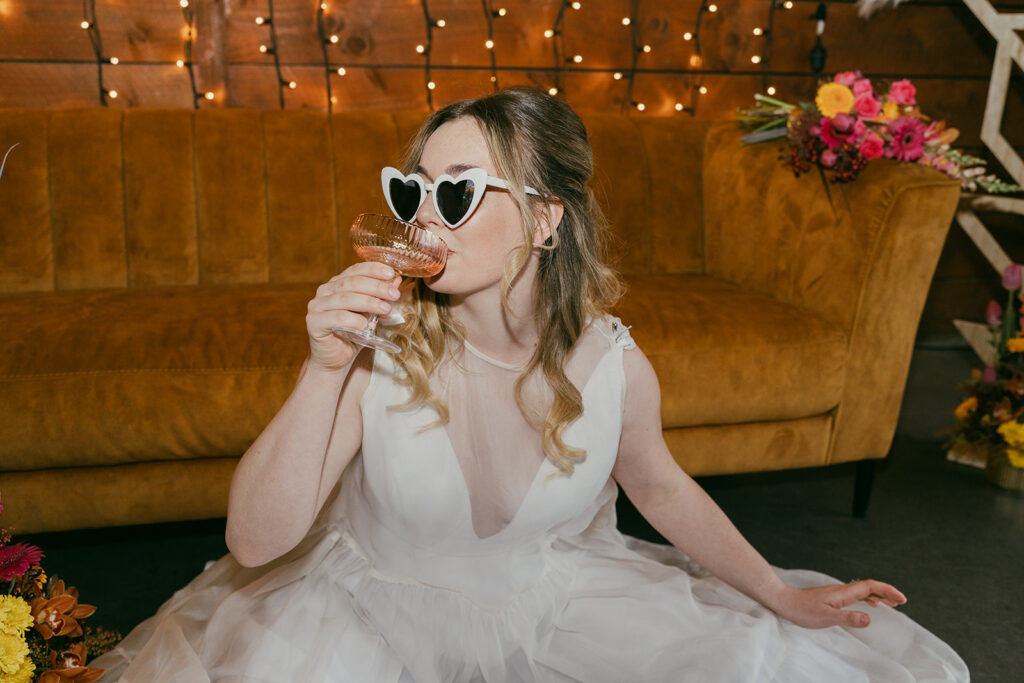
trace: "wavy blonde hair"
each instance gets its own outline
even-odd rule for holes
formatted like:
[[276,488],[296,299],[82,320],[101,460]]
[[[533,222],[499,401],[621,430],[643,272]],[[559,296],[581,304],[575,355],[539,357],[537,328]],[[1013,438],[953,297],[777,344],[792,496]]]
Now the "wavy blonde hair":
[[[566,103],[535,88],[513,87],[479,98],[452,103],[431,115],[414,138],[405,157],[404,172],[412,173],[418,165],[427,139],[444,123],[467,116],[477,121],[499,175],[508,182],[522,218],[523,242],[505,262],[502,286],[502,304],[509,310],[508,293],[533,252],[537,213],[552,201],[563,206],[562,220],[541,249],[533,313],[540,335],[538,346],[514,385],[516,400],[529,416],[522,397],[523,382],[539,369],[554,395],[541,427],[544,453],[567,476],[587,453],[564,442],[563,431],[584,412],[581,394],[564,373],[565,362],[588,320],[609,310],[623,293],[621,279],[603,262],[609,235],[607,220],[587,184],[593,173],[593,155],[582,121]],[[410,398],[396,410],[428,404],[438,412],[440,425],[448,421],[448,408],[430,389],[428,379],[444,358],[446,349],[460,346],[465,336],[450,314],[447,296],[430,290],[421,279],[411,284],[411,299],[403,311],[405,322],[393,328],[393,339],[402,349],[396,360],[406,373],[399,381],[410,388]],[[526,184],[538,190],[540,197],[525,194]]]

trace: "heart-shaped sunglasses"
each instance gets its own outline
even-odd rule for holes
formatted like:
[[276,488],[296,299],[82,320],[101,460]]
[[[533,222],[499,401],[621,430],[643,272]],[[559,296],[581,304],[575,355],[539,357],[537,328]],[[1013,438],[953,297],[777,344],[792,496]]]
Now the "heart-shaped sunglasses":
[[[445,174],[438,177],[433,184],[427,184],[419,174],[404,175],[394,167],[384,167],[381,172],[382,188],[389,207],[396,217],[405,221],[412,221],[425,200],[428,192],[432,193],[434,207],[441,220],[451,229],[457,228],[469,218],[480,203],[488,187],[494,187],[509,190],[508,183],[501,179],[487,175],[486,170],[479,168],[468,169],[455,177]],[[540,196],[539,192],[532,187],[525,186],[525,193]]]

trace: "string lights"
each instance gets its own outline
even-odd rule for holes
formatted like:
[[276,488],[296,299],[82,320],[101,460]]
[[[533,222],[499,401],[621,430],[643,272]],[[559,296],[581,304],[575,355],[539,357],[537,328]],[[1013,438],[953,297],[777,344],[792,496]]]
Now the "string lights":
[[432,95],[436,85],[431,76],[431,60],[430,58],[434,28],[443,28],[446,24],[444,19],[433,20],[430,14],[427,0],[421,0],[421,4],[426,27],[426,40],[425,44],[420,44],[416,46],[416,52],[423,55],[425,61],[424,66],[425,78],[426,96],[428,107],[433,111],[433,99]]
[[187,26],[184,50],[185,58],[177,60],[176,64],[177,68],[188,68],[189,77],[194,109],[199,109],[199,104],[203,99],[214,100],[214,94],[211,90],[204,93],[199,91],[197,87],[192,56],[195,31],[194,11],[190,4],[189,0],[179,0]]
[[[333,104],[337,101],[332,92],[331,75],[335,70],[331,67],[328,51],[328,46],[339,43],[339,37],[334,34],[328,36],[326,31],[325,14],[328,8],[327,3],[319,2],[317,9],[317,30],[322,54],[325,73],[325,84],[327,107],[328,114],[333,113]],[[345,67],[338,67],[335,72],[343,77],[346,73]]]
[[297,85],[295,81],[285,80],[282,75],[277,45],[277,37],[274,19],[274,11],[273,0],[267,0],[268,4],[268,16],[257,16],[255,20],[256,24],[262,26],[268,26],[270,30],[270,44],[261,44],[258,51],[263,54],[269,54],[273,56],[278,85],[279,103],[281,109],[285,109],[284,88],[294,89]]
[[493,23],[495,18],[504,17],[508,11],[504,8],[500,8],[497,10],[492,10],[491,0],[481,0],[483,10],[487,25],[487,38],[485,45],[489,51],[491,70],[491,75],[490,79],[495,91],[499,90],[497,71],[496,57],[494,47],[494,39]]
[[115,99],[119,96],[116,90],[108,89],[104,86],[103,71],[103,66],[108,63],[114,65],[118,64],[119,60],[115,57],[104,57],[100,32],[96,21],[95,0],[83,0],[83,19],[80,24],[80,28],[87,31],[95,54],[97,65],[97,74],[99,97],[102,106],[108,106],[108,99]]

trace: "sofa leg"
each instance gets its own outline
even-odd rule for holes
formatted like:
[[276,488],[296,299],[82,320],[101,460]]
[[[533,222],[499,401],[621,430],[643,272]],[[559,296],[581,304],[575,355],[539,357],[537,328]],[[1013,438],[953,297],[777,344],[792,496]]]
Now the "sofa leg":
[[852,515],[858,518],[864,518],[869,504],[870,495],[875,475],[876,459],[865,459],[857,462],[856,469],[854,494]]

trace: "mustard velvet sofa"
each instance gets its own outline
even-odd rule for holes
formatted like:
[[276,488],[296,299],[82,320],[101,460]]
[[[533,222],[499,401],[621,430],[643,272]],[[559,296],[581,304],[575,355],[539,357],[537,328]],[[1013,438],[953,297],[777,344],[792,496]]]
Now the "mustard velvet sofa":
[[[347,226],[358,212],[387,209],[380,197],[379,168],[396,162],[425,113],[119,109],[0,109],[0,153],[16,142],[0,182],[0,487],[7,523],[28,532],[224,516],[230,476],[238,458],[287,397],[307,350],[303,315],[317,285],[356,260],[347,241]],[[883,458],[892,441],[920,312],[960,192],[956,183],[922,166],[876,161],[830,202],[818,176],[795,177],[779,160],[779,145],[742,146],[733,125],[689,119],[586,115],[597,162],[595,188],[619,236],[615,255],[630,289],[618,311],[662,380],[664,436],[678,462],[693,476],[797,468]]]

